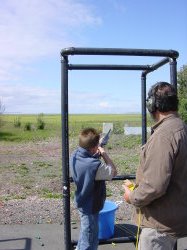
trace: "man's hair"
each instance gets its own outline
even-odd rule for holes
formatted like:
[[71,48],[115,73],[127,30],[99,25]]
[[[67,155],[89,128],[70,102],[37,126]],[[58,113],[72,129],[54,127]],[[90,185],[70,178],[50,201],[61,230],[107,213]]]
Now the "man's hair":
[[178,110],[178,103],[177,92],[174,86],[166,82],[158,82],[152,86],[148,93],[148,97],[146,101],[146,105],[150,113],[152,113],[158,110],[159,111],[161,112],[176,111]]
[[99,143],[100,135],[97,131],[96,129],[92,128],[86,128],[82,130],[79,135],[79,146],[88,150],[90,150],[90,149],[95,147],[98,146]]

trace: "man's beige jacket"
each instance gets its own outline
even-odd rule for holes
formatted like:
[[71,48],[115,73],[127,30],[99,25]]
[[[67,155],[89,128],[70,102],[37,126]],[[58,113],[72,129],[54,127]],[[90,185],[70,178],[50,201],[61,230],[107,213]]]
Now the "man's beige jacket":
[[140,210],[141,216],[141,227],[155,228],[160,232],[165,232],[177,237],[187,236],[187,127],[178,116],[174,114],[170,114],[162,120],[157,123],[153,128],[154,133],[150,137],[146,144],[142,148],[140,164],[136,176],[136,180],[137,188],[130,194],[130,202],[136,207],[136,211],[133,217],[135,223],[139,223],[137,216]]

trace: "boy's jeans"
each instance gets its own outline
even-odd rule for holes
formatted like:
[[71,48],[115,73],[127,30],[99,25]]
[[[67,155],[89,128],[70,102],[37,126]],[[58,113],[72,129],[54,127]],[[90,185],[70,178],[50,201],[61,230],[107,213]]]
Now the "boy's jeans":
[[97,250],[98,248],[98,213],[89,215],[84,214],[79,211],[79,213],[81,221],[81,227],[78,244],[76,248],[76,249],[81,250]]

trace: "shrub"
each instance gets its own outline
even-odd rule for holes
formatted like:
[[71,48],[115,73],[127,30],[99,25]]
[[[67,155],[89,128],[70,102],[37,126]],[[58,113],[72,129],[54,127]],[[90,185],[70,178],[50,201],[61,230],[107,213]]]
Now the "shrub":
[[179,113],[184,122],[187,123],[187,99],[183,98],[181,98],[179,108]]
[[186,122],[187,124],[187,65],[184,65],[180,70],[178,73],[178,77],[177,81],[178,85],[178,89],[179,107],[179,113],[184,122]]
[[33,130],[32,129],[32,124],[29,122],[27,122],[24,127],[24,130],[29,131]]
[[39,114],[37,118],[37,129],[43,130],[45,127],[45,123],[43,119],[44,114],[43,116],[43,114]]
[[124,129],[123,122],[119,121],[121,122],[114,122],[114,126],[113,133],[116,134],[124,134]]
[[20,117],[16,117],[14,120],[14,127],[18,127],[17,128],[21,127],[21,124]]

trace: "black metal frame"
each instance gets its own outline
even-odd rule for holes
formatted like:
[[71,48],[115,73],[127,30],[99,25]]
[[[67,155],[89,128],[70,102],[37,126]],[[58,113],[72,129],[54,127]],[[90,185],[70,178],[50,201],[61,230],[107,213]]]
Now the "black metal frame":
[[[147,124],[146,109],[146,76],[151,72],[159,68],[167,63],[171,64],[170,65],[170,83],[174,85],[177,89],[177,59],[179,55],[178,51],[172,50],[141,49],[106,48],[81,48],[69,47],[61,50],[61,112],[62,134],[62,166],[63,198],[64,220],[64,250],[72,250],[71,233],[71,227],[70,204],[70,187],[69,164],[69,138],[68,115],[68,71],[71,70],[141,70],[142,72],[141,78],[142,106],[142,144],[146,143],[147,137],[147,129],[146,122]],[[163,57],[163,59],[155,64],[151,65],[123,65],[81,64],[68,64],[68,55],[87,55],[120,56],[138,56],[159,57]],[[131,179],[135,177],[131,175],[132,176],[119,176],[113,179],[115,180],[124,179],[128,178]]]

